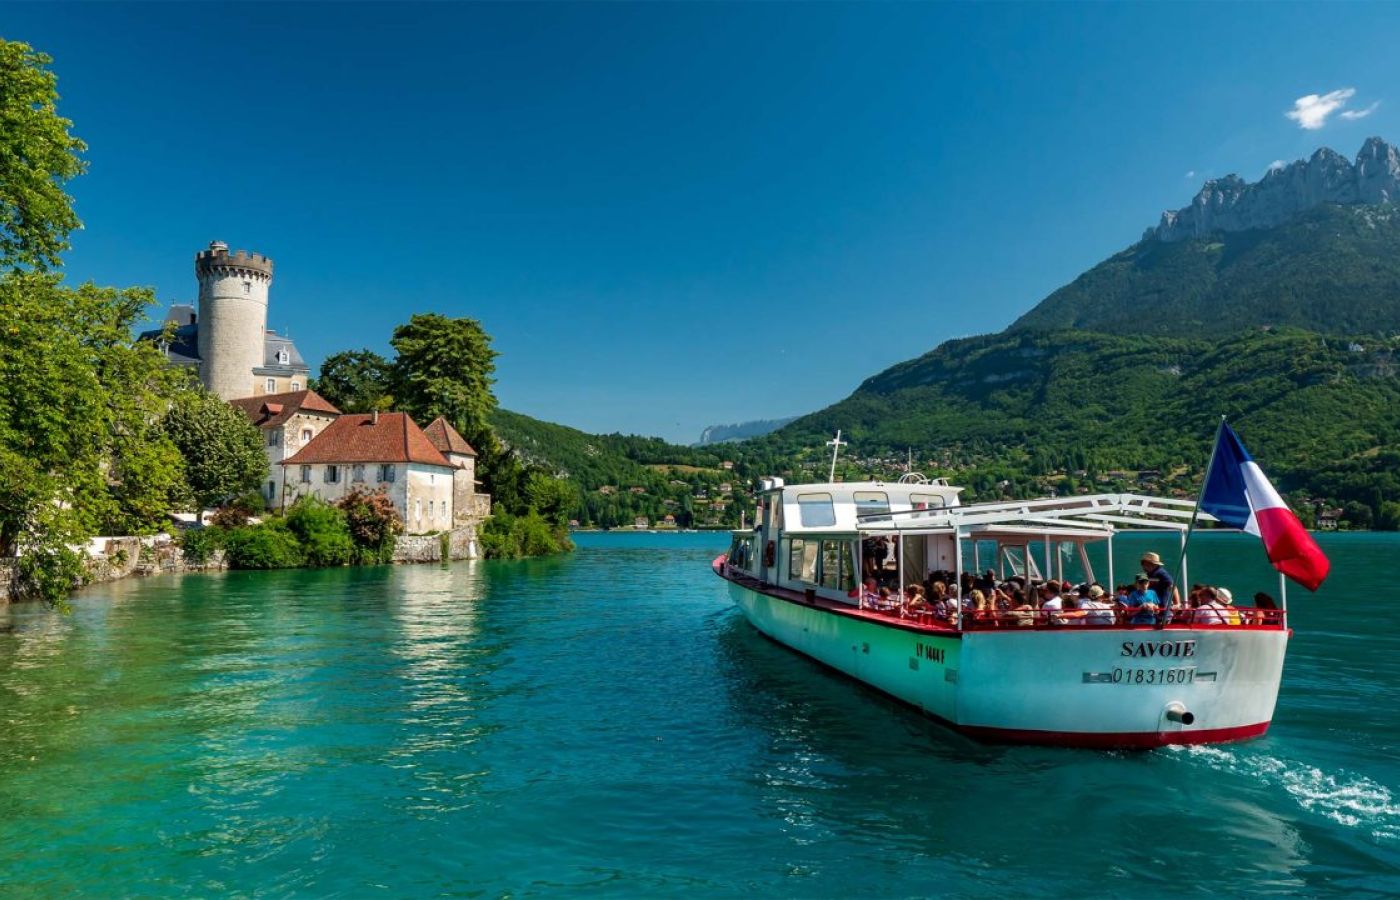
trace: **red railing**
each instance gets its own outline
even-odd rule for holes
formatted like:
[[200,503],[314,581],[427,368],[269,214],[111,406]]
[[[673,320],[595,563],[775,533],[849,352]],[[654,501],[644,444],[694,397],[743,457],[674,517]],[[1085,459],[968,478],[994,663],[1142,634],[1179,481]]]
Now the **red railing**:
[[[961,631],[982,631],[1004,629],[1134,627],[1148,629],[1157,627],[1156,616],[1151,621],[1133,622],[1134,618],[1148,619],[1146,614],[1121,608],[1086,610],[1048,610],[1022,607],[1013,609],[971,610],[962,614]],[[1251,628],[1281,628],[1284,623],[1284,610],[1247,607],[1230,607],[1223,609],[1173,610],[1168,626],[1230,629]],[[958,612],[946,613],[924,608],[912,609],[897,605],[882,608],[880,604],[867,604],[860,607],[868,614],[927,627],[959,630]]]

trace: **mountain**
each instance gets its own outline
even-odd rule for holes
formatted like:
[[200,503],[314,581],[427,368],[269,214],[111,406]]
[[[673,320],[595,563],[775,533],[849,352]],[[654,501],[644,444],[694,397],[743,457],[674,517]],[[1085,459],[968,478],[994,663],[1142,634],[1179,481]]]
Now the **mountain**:
[[1210,183],[1188,208],[1167,215],[1141,241],[1104,261],[1050,295],[1001,334],[954,340],[869,378],[850,397],[733,450],[744,463],[761,455],[790,463],[771,472],[797,479],[824,474],[829,455],[823,444],[839,427],[850,441],[843,463],[847,476],[897,476],[911,453],[917,470],[949,477],[979,499],[1127,489],[1195,495],[1217,418],[1225,414],[1305,518],[1318,508],[1341,507],[1352,525],[1400,528],[1400,208],[1400,153],[1382,140],[1370,139],[1354,164],[1325,149],[1252,185],[1234,177]]
[[1260,181],[1251,184],[1235,174],[1207,182],[1188,207],[1163,213],[1159,225],[1148,230],[1143,238],[1171,242],[1210,235],[1276,227],[1294,220],[1301,213],[1325,204],[1352,205],[1375,205],[1400,199],[1400,151],[1377,136],[1367,139],[1353,163],[1329,148],[1319,148],[1310,159],[1272,167]]
[[704,429],[696,446],[738,441],[767,434],[793,421],[796,417],[755,420],[737,424],[715,425],[709,426]]
[[1217,233],[1176,242],[1149,237],[1102,262],[1054,292],[1011,325],[1013,330],[1076,328],[1114,333],[1207,336],[1254,326],[1295,327],[1329,333],[1383,333],[1400,328],[1400,205],[1346,206],[1328,204],[1302,212],[1286,223],[1272,228]]

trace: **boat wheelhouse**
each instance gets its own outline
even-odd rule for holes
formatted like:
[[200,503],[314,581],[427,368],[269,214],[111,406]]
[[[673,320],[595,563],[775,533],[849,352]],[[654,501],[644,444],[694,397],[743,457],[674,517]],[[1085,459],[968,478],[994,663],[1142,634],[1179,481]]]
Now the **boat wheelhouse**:
[[[1181,535],[1183,584],[1187,581],[1186,538],[1196,510],[1190,501],[1125,493],[966,505],[948,482],[907,475],[898,482],[836,482],[788,486],[780,479],[763,479],[755,529],[734,533],[730,551],[712,564],[751,624],[773,639],[908,703],[960,731],[982,739],[1092,747],[1142,747],[1237,740],[1264,734],[1272,720],[1288,637],[1286,609],[1238,609],[1203,617],[1183,608],[1169,621],[1134,625],[1105,602],[1090,615],[1042,608],[1033,600],[1018,608],[969,608],[969,591],[940,611],[910,608],[901,601],[905,584],[924,582],[931,574],[945,579],[954,598],[977,577],[1012,582],[1031,590],[1046,581],[1095,583],[1090,549],[1102,542],[1109,590],[1114,583],[1112,541],[1120,529],[1153,529]],[[862,586],[870,578],[890,589],[894,600],[876,599]]]

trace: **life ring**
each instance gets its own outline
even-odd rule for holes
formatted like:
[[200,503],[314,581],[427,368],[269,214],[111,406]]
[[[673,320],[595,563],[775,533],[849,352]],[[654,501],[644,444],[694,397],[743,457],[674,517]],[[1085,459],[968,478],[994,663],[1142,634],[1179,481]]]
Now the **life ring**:
[[764,550],[763,563],[765,567],[772,567],[775,563],[775,555],[776,551],[775,542],[770,540],[767,543]]

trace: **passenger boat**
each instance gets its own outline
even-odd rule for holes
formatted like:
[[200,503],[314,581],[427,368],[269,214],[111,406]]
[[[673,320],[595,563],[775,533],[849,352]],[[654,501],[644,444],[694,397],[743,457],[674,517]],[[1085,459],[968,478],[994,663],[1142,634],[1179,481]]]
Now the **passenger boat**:
[[1107,589],[1114,586],[1112,541],[1120,529],[1158,529],[1179,539],[1182,558],[1178,583],[1187,585],[1186,538],[1198,514],[1192,501],[1130,494],[1113,494],[961,505],[958,486],[909,474],[895,482],[833,482],[787,486],[779,477],[761,480],[756,527],[733,533],[730,550],[711,563],[747,619],[761,634],[908,704],[960,732],[987,741],[1106,748],[1139,748],[1234,741],[1264,735],[1273,717],[1290,630],[1282,579],[1278,609],[1239,609],[1217,625],[1182,612],[1165,624],[1127,625],[1120,614],[1099,617],[1103,624],[1074,623],[1044,610],[1015,614],[995,610],[976,617],[966,609],[942,619],[895,605],[882,608],[862,601],[859,573],[871,572],[870,542],[882,538],[895,550],[876,570],[894,590],[933,571],[983,573],[991,569],[997,579],[1095,581],[1088,547],[1106,543]]

